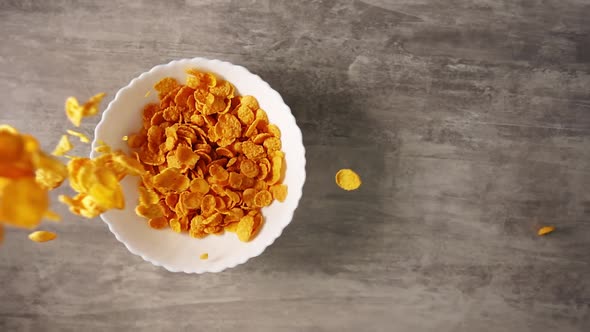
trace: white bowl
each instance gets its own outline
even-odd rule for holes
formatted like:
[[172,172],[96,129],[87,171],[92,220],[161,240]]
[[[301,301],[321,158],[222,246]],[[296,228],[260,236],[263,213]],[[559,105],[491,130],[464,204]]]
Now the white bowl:
[[[240,95],[252,95],[258,99],[260,107],[267,112],[269,120],[280,128],[282,135],[282,144],[286,162],[286,174],[284,182],[288,187],[288,195],[285,203],[276,202],[262,210],[265,220],[265,224],[255,239],[247,243],[240,242],[235,234],[227,232],[220,236],[211,235],[204,239],[191,238],[186,234],[177,234],[170,229],[162,230],[154,230],[148,226],[146,220],[136,215],[134,209],[138,200],[137,177],[128,177],[122,183],[126,201],[125,209],[106,212],[101,216],[117,239],[124,244],[131,253],[141,256],[144,260],[173,272],[197,273],[216,272],[244,263],[249,259],[259,255],[280,236],[283,230],[291,221],[295,210],[302,195],[302,190],[305,179],[305,150],[303,145],[301,132],[290,110],[280,95],[258,76],[251,73],[243,67],[226,62],[201,58],[175,60],[165,65],[158,65],[134,79],[117,93],[106,109],[96,129],[91,158],[96,156],[94,149],[98,140],[102,140],[115,149],[129,150],[121,137],[138,131],[141,126],[141,110],[146,103],[157,101],[157,94],[152,87],[156,82],[165,77],[174,77],[183,83],[186,77],[185,68],[195,68],[213,73],[233,83]],[[198,257],[203,253],[208,253],[209,258],[203,261]],[[145,96],[147,91],[151,91],[148,97]]]

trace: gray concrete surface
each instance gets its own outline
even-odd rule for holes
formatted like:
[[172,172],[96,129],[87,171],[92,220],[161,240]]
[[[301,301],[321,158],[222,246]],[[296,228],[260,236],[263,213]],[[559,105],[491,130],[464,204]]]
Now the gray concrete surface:
[[[59,231],[59,240],[41,246],[27,240],[25,231],[10,230],[0,252],[0,331],[370,331],[590,331],[590,2],[581,0],[488,0],[310,1],[38,1],[0,0],[0,123],[8,123],[40,137],[45,148],[52,148],[67,126],[62,113],[63,101],[69,94],[84,98],[100,91],[108,92],[108,101],[135,76],[157,64],[179,58],[202,56],[232,61],[258,73],[284,96],[302,129],[308,157],[308,178],[299,210],[283,236],[259,258],[220,274],[194,275],[174,274],[153,266],[128,253],[100,220],[78,220],[70,215],[59,225],[50,224],[45,228]],[[348,167],[358,170],[365,182],[357,192],[342,192],[332,182],[336,170]],[[535,236],[536,228],[545,224],[555,225],[559,230],[544,238]],[[81,131],[91,134],[99,118],[86,120]],[[89,148],[78,144],[75,153],[88,154]]]

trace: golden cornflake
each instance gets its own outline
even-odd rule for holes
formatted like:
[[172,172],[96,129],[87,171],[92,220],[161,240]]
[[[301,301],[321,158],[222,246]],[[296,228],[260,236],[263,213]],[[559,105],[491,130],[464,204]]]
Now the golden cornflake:
[[68,134],[79,138],[80,142],[85,143],[89,143],[90,141],[90,140],[87,136],[82,133],[71,130],[67,130],[67,132]]
[[82,118],[85,117],[95,115],[98,113],[98,107],[105,95],[104,93],[100,93],[90,98],[85,104],[79,106],[78,100],[74,97],[70,97],[66,100],[65,107],[66,116],[67,116],[74,126],[79,127],[81,123]]
[[180,233],[182,230],[182,226],[179,220],[175,218],[171,219],[170,218],[169,224],[170,228],[175,232]]
[[242,217],[238,224],[236,230],[238,237],[241,241],[246,242],[250,241],[254,228],[254,218],[249,215]]
[[64,165],[56,159],[41,152],[33,157],[33,162],[36,167],[35,176],[36,182],[43,188],[49,190],[53,189],[61,185],[68,175],[68,171],[65,165]]
[[179,85],[178,81],[173,78],[169,77],[168,77],[161,80],[157,83],[154,85],[154,89],[158,92],[160,99],[162,99],[172,91],[179,86]]
[[269,137],[271,138],[266,139],[263,144],[266,149],[270,152],[273,151],[277,151],[281,150],[281,142],[279,138],[273,137]]
[[544,226],[539,229],[537,233],[539,236],[543,236],[547,234],[552,233],[555,229],[555,227],[553,226]]
[[282,174],[282,166],[283,160],[282,156],[278,155],[274,155],[272,158],[272,166],[270,180],[269,178],[268,183],[272,185],[273,184],[277,183],[279,181]]
[[163,229],[168,227],[169,225],[167,220],[166,217],[163,216],[161,217],[149,219],[149,221],[148,223],[151,228],[158,229]]
[[36,227],[40,222],[48,209],[49,204],[49,200],[47,191],[39,186],[34,178],[20,178],[10,181],[4,185],[0,193],[0,221],[6,224],[13,226],[32,229]]
[[140,205],[149,205],[156,204],[160,201],[159,200],[158,194],[157,194],[143,185],[139,187],[139,199]]
[[362,182],[358,174],[353,171],[354,170],[348,169],[342,169],[337,172],[335,179],[338,186],[345,190],[350,191],[359,188]]
[[248,107],[245,105],[243,105],[238,108],[237,113],[238,117],[242,123],[246,125],[250,125],[254,120],[255,119],[255,115],[253,111]]
[[257,193],[254,197],[254,202],[255,206],[260,207],[262,207],[267,206],[271,204],[273,198],[271,193],[270,192],[266,190],[262,190]]
[[159,190],[163,192],[173,191],[180,192],[185,190],[190,186],[190,181],[186,175],[182,174],[178,168],[167,168],[162,172],[154,176],[153,181],[154,187]]
[[148,219],[152,219],[162,217],[164,213],[163,208],[158,204],[152,204],[150,205],[138,205],[135,210],[137,214],[144,217]]
[[205,180],[202,178],[194,178],[191,182],[190,186],[190,190],[193,192],[197,192],[202,194],[206,194],[209,190],[209,183]]
[[215,208],[216,204],[215,196],[208,194],[203,197],[201,204],[201,211],[203,215],[207,216],[212,214]]
[[270,187],[270,191],[272,194],[274,199],[278,200],[280,202],[284,202],[286,198],[287,194],[287,186],[283,184],[278,184],[280,185],[274,185]]
[[66,135],[62,135],[62,136],[56,147],[52,153],[53,155],[58,156],[62,156],[66,153],[70,151],[73,147],[72,143],[69,140],[68,136]]
[[260,158],[264,156],[264,149],[262,146],[254,144],[253,142],[248,140],[242,143],[241,147],[244,154],[248,159],[255,160]]
[[269,133],[275,137],[280,139],[281,138],[281,134],[280,130],[277,126],[273,124],[269,124],[267,128]]
[[47,242],[55,239],[58,236],[54,233],[49,231],[37,231],[33,232],[28,235],[29,239],[35,242]]
[[252,178],[256,177],[259,173],[259,169],[258,165],[254,161],[247,159],[240,163],[240,170],[242,174],[250,178]]

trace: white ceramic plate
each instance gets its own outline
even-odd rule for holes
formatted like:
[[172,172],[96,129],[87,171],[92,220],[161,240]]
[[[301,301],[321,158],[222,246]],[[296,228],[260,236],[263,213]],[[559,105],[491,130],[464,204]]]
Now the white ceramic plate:
[[[240,242],[235,234],[229,233],[219,236],[210,236],[204,239],[194,239],[185,234],[178,234],[169,229],[163,230],[154,230],[147,225],[146,220],[136,215],[134,209],[138,200],[137,177],[128,177],[122,182],[126,201],[126,209],[109,211],[101,216],[117,239],[125,245],[130,252],[140,256],[145,260],[173,272],[197,273],[216,272],[244,263],[249,259],[259,255],[280,236],[283,230],[290,222],[300,199],[305,178],[305,151],[302,140],[302,135],[290,110],[280,95],[258,76],[251,73],[243,67],[226,62],[201,58],[176,60],[164,65],[159,65],[133,79],[130,84],[120,90],[104,112],[95,132],[94,148],[97,144],[97,140],[102,140],[113,148],[128,151],[126,143],[122,141],[122,137],[138,131],[142,127],[141,112],[145,103],[157,101],[157,94],[152,87],[156,82],[165,77],[174,77],[183,83],[186,77],[185,70],[189,67],[212,72],[234,84],[240,95],[252,95],[257,98],[261,108],[267,112],[269,120],[280,128],[282,135],[282,144],[286,162],[286,174],[284,182],[288,187],[288,197],[284,203],[276,202],[262,210],[266,222],[256,238],[248,243]],[[201,253],[209,253],[209,260],[198,259]],[[149,97],[145,96],[147,91],[151,91]],[[91,157],[97,156],[93,149]]]

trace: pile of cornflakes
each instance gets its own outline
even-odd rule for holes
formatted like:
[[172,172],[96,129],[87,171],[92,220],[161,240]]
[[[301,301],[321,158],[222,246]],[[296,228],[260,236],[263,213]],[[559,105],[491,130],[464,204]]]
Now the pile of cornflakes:
[[164,78],[153,87],[159,93],[159,102],[146,105],[143,110],[143,127],[138,133],[128,136],[127,141],[135,157],[148,172],[142,175],[139,204],[135,213],[148,219],[151,227],[157,229],[169,227],[177,232],[188,232],[192,237],[202,238],[210,234],[220,234],[226,231],[235,232],[241,241],[249,241],[256,235],[263,223],[262,208],[271,204],[273,200],[284,201],[287,194],[287,187],[281,183],[284,171],[284,154],[281,150],[281,134],[278,127],[270,123],[265,112],[261,109],[253,96],[238,96],[232,84],[209,73],[191,69],[184,85],[173,78]]

